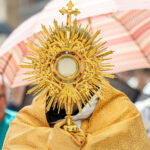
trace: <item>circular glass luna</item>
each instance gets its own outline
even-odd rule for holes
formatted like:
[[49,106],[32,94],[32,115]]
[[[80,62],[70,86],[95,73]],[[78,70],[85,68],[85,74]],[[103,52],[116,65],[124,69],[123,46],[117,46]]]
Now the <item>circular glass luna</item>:
[[61,76],[62,75],[64,77],[70,77],[74,75],[76,75],[76,74],[78,70],[78,64],[76,60],[72,57],[66,56],[67,57],[62,57],[57,63],[57,70]]

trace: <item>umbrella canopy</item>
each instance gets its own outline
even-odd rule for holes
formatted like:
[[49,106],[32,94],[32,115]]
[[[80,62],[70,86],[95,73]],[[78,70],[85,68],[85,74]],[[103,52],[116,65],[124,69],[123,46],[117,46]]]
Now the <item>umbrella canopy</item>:
[[[128,0],[103,0],[99,1],[95,0],[92,1],[88,0],[77,0],[73,2],[77,8],[81,11],[81,15],[79,15],[78,19],[78,23],[80,23],[84,26],[85,24],[89,24],[91,32],[95,32],[96,30],[101,29],[103,39],[108,41],[107,45],[116,52],[112,56],[113,59],[109,61],[110,63],[116,65],[112,71],[114,73],[125,71],[133,69],[144,68],[149,68],[150,66],[150,31],[150,10],[147,9],[150,8],[150,1],[148,0],[143,1],[137,0],[130,1]],[[47,4],[47,5],[42,11],[35,15],[30,18],[18,27],[8,38],[1,47],[0,54],[0,71],[2,71],[7,78],[11,86],[14,87],[26,84],[22,79],[24,77],[23,73],[25,70],[19,67],[20,64],[23,60],[23,55],[27,55],[26,47],[23,43],[34,39],[33,34],[39,32],[41,29],[41,24],[43,24],[48,27],[48,26],[53,24],[54,17],[60,24],[66,18],[59,14],[58,10],[62,8],[67,1],[65,0],[54,0]]]

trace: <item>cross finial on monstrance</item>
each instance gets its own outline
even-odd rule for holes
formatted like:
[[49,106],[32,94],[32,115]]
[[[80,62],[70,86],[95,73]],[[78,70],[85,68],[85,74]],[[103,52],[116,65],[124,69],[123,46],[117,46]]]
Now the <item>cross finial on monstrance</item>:
[[72,9],[74,5],[72,2],[73,1],[69,1],[68,5],[67,3],[68,9],[66,9],[63,7],[60,11],[61,14],[62,12],[62,15],[67,14],[67,27],[70,27],[71,23],[71,15],[73,15],[78,16],[76,15],[80,14],[80,12],[77,8],[74,10],[72,10]]

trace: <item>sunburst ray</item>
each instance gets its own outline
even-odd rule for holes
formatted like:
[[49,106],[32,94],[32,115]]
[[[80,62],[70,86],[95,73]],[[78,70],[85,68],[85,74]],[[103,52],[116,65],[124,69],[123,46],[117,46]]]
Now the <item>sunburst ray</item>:
[[[63,24],[59,27],[57,22],[58,21],[54,20],[54,30],[50,27],[47,29],[43,24],[41,34],[35,35],[37,41],[32,41],[30,44],[26,43],[28,50],[32,55],[25,57],[32,62],[22,64],[21,67],[34,69],[25,74],[32,75],[26,79],[30,81],[29,84],[36,84],[28,92],[28,94],[33,92],[40,95],[42,91],[46,91],[46,96],[47,102],[46,111],[49,111],[52,106],[53,109],[58,108],[58,113],[64,106],[67,110],[67,104],[71,105],[71,112],[73,105],[77,105],[80,112],[82,111],[82,104],[86,106],[87,102],[90,106],[91,99],[93,102],[94,100],[92,96],[96,95],[100,100],[102,96],[98,91],[101,90],[101,81],[102,77],[106,77],[113,78],[113,75],[108,74],[103,72],[110,70],[113,65],[103,63],[104,60],[108,60],[108,58],[103,58],[114,52],[112,50],[108,51],[105,46],[105,42],[101,42],[101,38],[98,38],[100,34],[100,31],[98,31],[92,36],[88,30],[88,25],[84,28],[81,27],[81,25],[77,26],[77,20],[74,21],[73,26],[69,28],[70,36],[71,37],[67,38],[67,34],[68,30]],[[77,75],[69,80],[65,80],[65,78],[58,78],[60,77],[57,73],[57,68],[55,63],[59,57],[64,57],[74,57],[79,65],[79,71]]]

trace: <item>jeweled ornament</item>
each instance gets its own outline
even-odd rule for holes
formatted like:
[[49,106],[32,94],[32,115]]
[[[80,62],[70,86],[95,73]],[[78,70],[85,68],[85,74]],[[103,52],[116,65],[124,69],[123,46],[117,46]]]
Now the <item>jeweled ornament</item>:
[[31,62],[25,63],[22,67],[30,68],[34,69],[26,74],[32,75],[26,79],[30,81],[30,84],[35,84],[35,86],[28,91],[29,94],[33,92],[42,96],[46,96],[47,105],[46,106],[46,111],[48,112],[52,106],[53,109],[58,108],[58,114],[61,109],[65,108],[67,116],[66,115],[66,120],[56,125],[70,132],[80,133],[79,129],[72,119],[71,115],[73,110],[73,106],[76,105],[82,114],[82,106],[85,105],[93,100],[93,95],[96,95],[101,101],[101,94],[97,91],[101,90],[101,79],[104,77],[113,77],[113,75],[107,74],[103,72],[108,70],[113,66],[103,62],[103,61],[109,59],[104,57],[114,52],[112,51],[107,51],[107,48],[104,47],[105,42],[101,42],[101,38],[97,39],[101,31],[97,31],[94,35],[90,34],[88,27],[82,29],[81,25],[77,26],[77,22],[76,18],[71,26],[71,14],[76,16],[80,13],[78,9],[72,10],[73,5],[71,0],[67,5],[68,9],[63,8],[59,11],[63,14],[67,14],[67,22],[65,26],[63,23],[59,26],[56,20],[54,20],[54,28],[49,27],[48,30],[43,24],[41,33],[36,35],[38,42],[26,43],[28,50],[31,54],[31,56],[27,57]]

